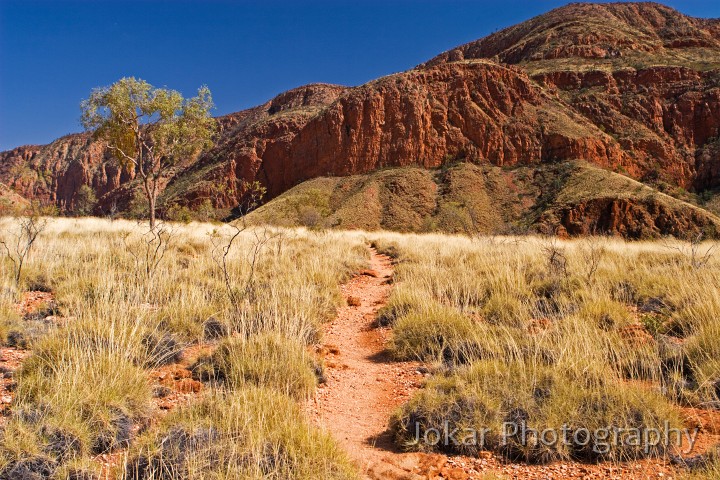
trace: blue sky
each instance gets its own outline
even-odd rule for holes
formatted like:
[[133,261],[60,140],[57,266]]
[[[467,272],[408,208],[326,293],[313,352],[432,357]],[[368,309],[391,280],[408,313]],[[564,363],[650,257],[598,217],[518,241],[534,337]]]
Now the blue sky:
[[[203,83],[209,86],[216,102],[216,116],[260,104],[282,91],[311,82],[357,85],[378,77],[410,68],[441,52],[567,3],[562,1],[399,1],[345,0],[304,2],[258,1],[64,1],[0,0],[0,151],[27,143],[46,143],[64,134],[79,131],[79,103],[95,87],[109,84],[124,76],[138,76],[157,86],[168,86],[190,96]],[[720,1],[668,1],[671,6],[693,16],[720,17]]]

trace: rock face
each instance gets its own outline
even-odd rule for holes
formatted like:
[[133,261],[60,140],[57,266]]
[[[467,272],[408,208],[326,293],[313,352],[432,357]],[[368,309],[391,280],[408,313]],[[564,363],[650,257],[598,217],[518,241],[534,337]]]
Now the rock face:
[[701,72],[682,67],[653,67],[641,71],[623,70],[612,72],[555,72],[535,75],[534,79],[566,99],[573,109],[616,140],[622,150],[632,155],[632,161],[626,166],[631,175],[640,179],[650,179],[654,176],[685,188],[700,190],[716,187],[720,180],[718,172],[717,141],[720,129],[720,71]]
[[679,209],[672,209],[657,202],[615,198],[601,198],[564,208],[560,212],[560,225],[568,235],[587,235],[599,232],[607,232],[633,239],[650,238],[666,235],[681,237],[696,235],[703,231],[709,231],[716,236],[718,227],[706,213],[698,209],[687,208]]
[[63,137],[46,146],[24,146],[0,154],[0,178],[19,194],[28,199],[36,199],[42,202],[54,204],[64,211],[72,211],[79,190],[82,185],[90,185],[98,196],[106,195],[134,178],[133,172],[126,172],[119,168],[102,144],[91,140],[89,134],[77,134]]
[[[172,205],[195,207],[207,201],[222,209],[236,206],[244,193],[236,187],[241,180],[258,180],[268,189],[268,198],[274,198],[299,183],[319,176],[344,176],[371,172],[380,168],[414,166],[432,168],[459,161],[510,167],[580,159],[652,184],[701,191],[720,187],[720,21],[691,18],[662,5],[651,3],[572,4],[442,54],[417,68],[352,88],[322,84],[310,85],[285,92],[263,105],[220,118],[221,132],[215,147],[173,171],[160,203],[166,208]],[[82,134],[66,136],[46,146],[28,146],[0,153],[0,180],[23,196],[56,204],[62,210],[73,211],[80,186],[89,184],[96,193],[98,214],[116,202],[121,209],[131,201],[134,173],[121,170],[102,145]],[[600,215],[604,208],[596,205],[582,209],[582,215]],[[648,215],[662,214],[649,208]]]
[[28,201],[12,190],[0,182],[0,215],[11,214],[27,206]]
[[581,116],[568,111],[562,102],[548,96],[520,69],[488,62],[474,62],[442,65],[392,76],[344,92],[334,101],[309,117],[304,109],[289,110],[287,115],[274,115],[231,138],[217,149],[219,156],[232,163],[237,177],[253,176],[267,186],[270,195],[275,196],[302,181],[319,176],[341,176],[372,171],[379,168],[415,165],[431,168],[456,159],[507,166],[538,163],[560,158],[583,158],[610,166],[620,165],[625,154],[605,134]]
[[[564,59],[609,60],[630,58],[634,60],[645,59],[655,62],[691,57],[700,57],[708,53],[716,52],[720,45],[720,20],[692,18],[681,14],[672,8],[652,2],[598,4],[592,3],[573,3],[481,39],[443,53],[424,65],[431,65],[475,58],[490,58],[498,62],[514,64]],[[593,63],[583,62],[591,68]]]

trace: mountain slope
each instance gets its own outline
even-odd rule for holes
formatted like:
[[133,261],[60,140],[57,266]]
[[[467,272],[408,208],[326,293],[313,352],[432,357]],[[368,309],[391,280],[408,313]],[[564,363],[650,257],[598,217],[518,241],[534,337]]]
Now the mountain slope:
[[633,238],[650,238],[668,234],[677,236],[696,235],[702,231],[713,236],[720,232],[720,217],[700,208],[657,191],[639,182],[583,162],[573,162],[508,169],[487,165],[481,166],[462,162],[440,169],[426,169],[414,167],[384,169],[369,174],[344,177],[323,177],[307,181],[289,190],[251,213],[248,218],[251,223],[287,226],[328,227],[371,230],[382,229],[419,232],[440,231],[477,234],[504,234],[532,232],[578,235],[603,232]]
[[28,206],[27,200],[23,198],[4,184],[0,183],[0,215],[11,214],[16,212]]
[[[160,200],[163,210],[209,208],[222,217],[242,200],[241,180],[258,180],[268,189],[268,201],[309,179],[367,174],[379,169],[394,167],[436,168],[458,161],[509,168],[578,160],[646,182],[658,190],[679,195],[685,190],[699,193],[720,187],[720,25],[717,20],[696,19],[655,3],[621,4],[572,4],[447,52],[414,69],[351,88],[323,84],[309,85],[286,92],[261,106],[220,118],[221,132],[215,147],[175,169]],[[133,172],[123,172],[101,145],[82,134],[65,137],[45,147],[23,147],[0,154],[0,180],[25,197],[54,203],[64,211],[74,210],[81,185],[92,185],[98,199],[96,214],[116,206],[125,212],[138,206]],[[584,213],[597,216],[595,208]],[[557,193],[542,191],[543,197]]]

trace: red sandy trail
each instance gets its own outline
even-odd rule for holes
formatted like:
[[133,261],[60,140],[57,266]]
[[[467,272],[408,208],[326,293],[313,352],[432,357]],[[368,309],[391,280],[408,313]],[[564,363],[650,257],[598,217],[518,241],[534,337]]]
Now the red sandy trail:
[[393,362],[385,348],[389,329],[375,328],[373,324],[378,311],[386,302],[392,287],[393,269],[391,259],[371,249],[370,269],[362,272],[341,288],[348,305],[340,308],[334,321],[326,326],[322,351],[325,355],[327,382],[319,388],[310,408],[315,420],[334,436],[366,475],[372,478],[414,478],[402,475],[392,464],[394,455],[392,442],[386,425],[394,409],[406,402],[423,377],[416,362]]

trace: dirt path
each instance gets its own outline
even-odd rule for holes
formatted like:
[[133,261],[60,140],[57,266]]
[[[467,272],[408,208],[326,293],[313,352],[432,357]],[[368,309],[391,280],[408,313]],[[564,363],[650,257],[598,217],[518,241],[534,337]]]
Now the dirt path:
[[417,478],[393,466],[396,462],[392,441],[387,430],[388,421],[394,409],[405,402],[423,379],[423,374],[418,371],[419,364],[415,362],[394,362],[385,348],[390,330],[373,326],[377,312],[386,302],[392,288],[393,268],[390,258],[371,249],[370,269],[361,272],[341,288],[348,304],[339,309],[336,320],[326,326],[322,351],[325,357],[327,382],[318,389],[318,393],[309,407],[313,418],[335,437],[369,478]]

